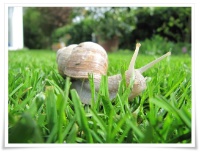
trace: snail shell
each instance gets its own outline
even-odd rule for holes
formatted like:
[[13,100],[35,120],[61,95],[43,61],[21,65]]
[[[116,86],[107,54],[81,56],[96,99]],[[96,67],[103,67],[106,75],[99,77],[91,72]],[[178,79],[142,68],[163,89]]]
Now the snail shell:
[[74,44],[64,48],[58,50],[57,55],[57,60],[59,73],[64,76],[64,75],[68,76],[72,78],[88,78],[88,74],[90,73],[94,75],[94,77],[101,77],[101,75],[106,75],[108,66],[108,59],[106,51],[101,46],[91,42],[83,42],[78,45]]

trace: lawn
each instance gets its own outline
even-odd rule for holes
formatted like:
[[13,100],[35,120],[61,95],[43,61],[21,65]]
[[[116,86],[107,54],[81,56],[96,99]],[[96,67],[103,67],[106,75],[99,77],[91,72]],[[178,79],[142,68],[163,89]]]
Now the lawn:
[[[8,123],[8,132],[9,143],[191,143],[192,139],[191,135],[192,131],[192,127],[191,120],[192,116],[191,69],[191,57],[188,55],[181,55],[177,56],[173,55],[165,59],[143,74],[148,77],[147,88],[143,93],[132,101],[128,101],[128,88],[124,87],[122,82],[115,100],[110,101],[107,90],[106,77],[101,81],[103,82],[99,92],[97,101],[91,105],[83,105],[80,100],[75,90],[69,88],[71,83],[69,79],[64,79],[58,74],[56,60],[56,53],[52,51],[39,50],[25,51],[9,52],[8,57],[8,114],[9,118]],[[108,75],[112,75],[121,72],[128,67],[133,52],[129,51],[120,51],[113,53],[109,53],[109,64]],[[136,63],[136,68],[140,67],[153,60],[158,56],[143,55],[139,53]]]

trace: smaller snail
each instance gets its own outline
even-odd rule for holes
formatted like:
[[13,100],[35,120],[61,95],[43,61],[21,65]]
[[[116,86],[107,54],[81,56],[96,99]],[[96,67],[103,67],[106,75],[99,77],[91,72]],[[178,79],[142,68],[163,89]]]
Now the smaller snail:
[[[101,78],[102,75],[106,75],[108,66],[108,57],[106,52],[103,47],[96,43],[90,42],[84,42],[77,45],[78,44],[73,44],[66,47],[62,48],[57,51],[57,58],[58,70],[60,74],[64,77],[70,77],[72,81],[72,88],[76,89],[77,92],[81,100],[84,104],[90,104],[91,100],[91,93],[90,86],[88,78],[88,73],[93,74],[94,79],[95,91],[98,92],[99,90]],[[129,85],[131,79],[134,79],[134,83],[131,92],[129,96],[129,100],[131,100],[135,97],[139,95],[142,91],[146,89],[146,78],[141,74],[144,72],[155,64],[171,54],[171,51],[153,61],[146,65],[138,69],[134,69],[136,59],[141,45],[140,43],[136,43],[136,48],[128,68],[125,73],[126,81],[127,85]],[[112,76],[108,76],[108,87],[110,98],[111,99],[115,98],[118,91],[118,87],[120,82],[122,78],[121,74],[117,74]]]

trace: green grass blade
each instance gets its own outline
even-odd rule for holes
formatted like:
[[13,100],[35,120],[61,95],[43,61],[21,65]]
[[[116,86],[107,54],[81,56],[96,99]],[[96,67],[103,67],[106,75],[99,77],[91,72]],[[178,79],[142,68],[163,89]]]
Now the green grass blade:
[[105,128],[107,128],[105,123],[104,122],[101,117],[98,116],[97,112],[92,109],[90,109],[90,111],[92,115],[92,117],[97,123],[103,132],[106,133],[107,131],[107,129]]
[[113,127],[115,124],[114,119],[115,113],[113,109],[112,109],[109,114],[110,114],[108,117],[108,121],[107,132],[107,136],[106,141],[107,143],[111,143],[114,142],[114,137],[113,139],[112,132],[114,127]]
[[[113,139],[115,137],[117,133],[118,133],[122,130],[123,130],[122,126],[124,125],[127,119],[129,119],[128,116],[128,114],[124,115],[123,114],[122,118],[119,118],[121,119],[117,122],[116,123],[115,121],[116,125],[113,129],[112,131],[112,135],[111,135]],[[124,137],[126,136],[125,134]],[[123,133],[124,135],[124,132]]]
[[122,102],[121,97],[120,98],[119,94],[117,94],[117,98],[116,99],[120,102],[118,102],[120,106],[120,111],[123,116],[125,113],[124,106],[124,102]]
[[179,112],[181,111],[177,109],[176,108],[171,106],[171,105],[167,100],[163,100],[157,97],[158,98],[151,98],[150,101],[151,102],[157,105],[158,106],[159,106],[174,114],[175,114],[176,117],[181,119],[183,123],[185,123],[188,128],[191,128],[191,121],[190,119],[184,111]]
[[48,138],[46,142],[47,143],[54,143],[56,140],[58,130],[58,126],[56,123],[51,129],[49,136],[48,134]]
[[24,84],[22,83],[14,89],[9,95],[9,97],[12,97]]
[[95,93],[95,87],[93,74],[88,74],[89,82],[90,84],[91,96],[92,99],[91,104],[93,108],[95,105],[95,98],[96,100],[95,95],[96,91]]
[[179,81],[172,87],[171,88],[167,93],[166,92],[165,98],[169,96],[180,84],[185,78],[183,77],[181,77]]
[[136,121],[132,121],[128,119],[127,118],[126,122],[129,126],[130,124],[130,126],[133,130],[135,134],[139,136],[139,138],[144,138],[144,134],[143,133],[134,123]]
[[75,123],[73,124],[68,136],[66,137],[66,141],[64,142],[69,143],[76,143],[77,141],[78,136],[77,138],[78,131],[78,127],[76,123]]
[[67,125],[67,127],[63,130],[62,135],[60,138],[62,139],[59,141],[64,141],[64,138],[66,138],[66,136],[70,134],[70,131],[75,123],[76,119],[76,116],[73,116],[75,117],[71,120],[70,121]]
[[106,76],[102,76],[101,81],[99,93],[100,94],[100,98],[103,104],[104,110],[107,116],[111,115],[110,114],[110,112],[113,108],[112,104],[109,98],[108,83],[108,77]]
[[47,82],[52,86],[54,86],[55,93],[58,94],[63,93],[63,91],[54,81],[47,79],[44,80]]
[[65,96],[64,97],[62,96],[57,96],[57,103],[61,103],[60,104],[58,108],[59,115],[58,122],[58,138],[60,143],[63,143],[63,129],[62,129],[64,124],[66,124],[66,120],[65,111],[68,100],[70,86],[71,84],[69,78],[66,79],[65,94],[64,92]]
[[46,94],[46,100],[45,98],[46,104],[46,111],[47,117],[48,127],[50,131],[52,130],[55,124],[57,124],[57,113],[56,104],[56,100],[54,92],[53,87],[47,87],[45,92]]
[[92,136],[90,130],[88,122],[85,111],[84,110],[82,106],[82,104],[78,96],[77,92],[73,89],[72,88],[71,93],[72,99],[74,103],[75,112],[76,114],[78,123],[80,128],[82,128],[86,137],[88,142],[91,143],[93,142]]
[[92,134],[94,140],[95,140],[99,143],[103,143],[105,142],[101,139],[103,138],[99,136],[97,130],[91,130],[91,134]]
[[122,136],[121,134],[119,139],[118,139],[117,143],[123,143],[124,142],[126,137],[127,137],[129,132],[131,128],[131,126],[127,126],[124,130],[123,128]]

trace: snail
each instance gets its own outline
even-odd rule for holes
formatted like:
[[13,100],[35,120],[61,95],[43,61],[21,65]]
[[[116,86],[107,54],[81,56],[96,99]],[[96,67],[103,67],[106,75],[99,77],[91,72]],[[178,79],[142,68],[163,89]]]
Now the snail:
[[[57,51],[57,58],[58,70],[60,74],[64,77],[70,77],[72,80],[72,88],[76,89],[82,103],[86,104],[90,104],[91,100],[91,95],[90,84],[88,78],[88,74],[92,73],[94,78],[95,91],[98,92],[100,86],[101,76],[106,75],[108,67],[108,57],[106,52],[103,47],[96,43],[92,42],[85,42],[78,44],[73,44],[66,47],[62,48]],[[125,76],[127,85],[129,85],[131,79],[134,79],[134,83],[131,92],[129,96],[129,100],[131,100],[143,92],[146,88],[146,78],[141,74],[144,72],[155,64],[171,54],[171,52],[169,52],[160,57],[144,66],[138,69],[134,69],[135,63],[141,44],[137,42],[136,48],[131,60],[128,68],[125,72]],[[116,75],[108,76],[108,85],[109,95],[111,100],[116,97],[118,90],[119,84],[122,79],[121,73]]]

